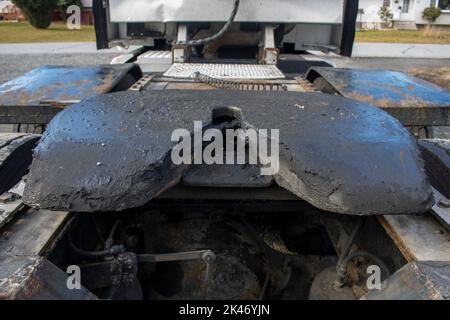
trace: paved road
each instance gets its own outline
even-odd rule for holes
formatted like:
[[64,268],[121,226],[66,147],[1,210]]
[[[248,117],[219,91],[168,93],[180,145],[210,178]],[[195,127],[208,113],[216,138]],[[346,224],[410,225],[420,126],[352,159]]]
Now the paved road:
[[137,46],[131,46],[127,49],[118,48],[106,49],[97,51],[95,42],[66,42],[62,43],[26,43],[0,44],[0,55],[7,54],[83,54],[106,53],[124,54],[138,48]]
[[407,59],[403,58],[370,58],[354,57],[352,58],[334,58],[328,59],[334,62],[337,67],[344,68],[378,69],[387,69],[407,72],[412,69],[419,68],[427,68],[446,67],[450,67],[450,58],[446,59],[434,59],[412,58]]
[[[355,43],[353,57],[382,57],[389,58],[393,57],[400,58],[450,58],[450,44],[413,44],[391,43]],[[46,54],[91,53],[97,53],[95,42],[66,42],[64,43],[32,43],[10,44],[0,44],[0,54]],[[123,53],[137,48],[137,46],[131,46],[128,50],[115,48],[111,49],[101,50],[102,53]]]
[[353,53],[354,57],[401,58],[418,58],[437,59],[450,58],[450,44],[412,44],[390,43],[355,43]]
[[[98,64],[109,64],[112,59],[119,54],[116,53],[87,53],[83,54],[30,54],[0,55],[0,84],[12,79],[41,65],[47,64],[60,65],[75,65]],[[331,60],[339,67],[347,67],[369,69],[377,68],[388,69],[403,71],[407,71],[413,68],[444,67],[450,67],[450,59],[409,59],[399,58],[395,59],[391,58],[332,58]]]
[[[113,57],[134,49],[134,47],[128,50],[110,49],[97,51],[93,42],[83,42],[79,43],[11,44],[0,44],[0,84],[16,77],[38,66],[46,64],[63,65],[109,64]],[[331,60],[339,67],[370,68],[380,68],[407,71],[413,68],[450,66],[450,52],[447,59],[405,59],[404,57],[396,58],[332,58]],[[355,44],[355,53],[359,50],[359,44]]]
[[0,44],[0,84],[12,79],[41,65],[47,64],[58,65],[75,65],[98,64],[109,64],[114,57],[127,53],[139,47],[133,46],[128,49],[123,49],[115,48],[103,50],[97,50],[95,42],[67,42],[65,43],[31,43],[9,44]]

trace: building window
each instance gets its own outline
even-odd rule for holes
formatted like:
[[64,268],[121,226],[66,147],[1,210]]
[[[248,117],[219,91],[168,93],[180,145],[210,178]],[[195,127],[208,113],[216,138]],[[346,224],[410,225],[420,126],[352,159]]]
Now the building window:
[[390,7],[390,0],[383,0],[383,7]]
[[408,13],[409,11],[410,4],[410,0],[403,0],[402,13]]
[[438,0],[437,3],[439,8],[444,11],[450,11],[450,0]]

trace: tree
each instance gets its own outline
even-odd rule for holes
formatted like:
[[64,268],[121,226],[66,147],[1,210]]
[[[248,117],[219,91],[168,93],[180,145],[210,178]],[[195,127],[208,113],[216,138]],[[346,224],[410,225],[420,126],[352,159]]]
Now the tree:
[[361,9],[358,9],[358,14],[360,18],[360,21],[362,21],[362,18],[365,13],[364,9],[363,8],[359,8]]
[[57,9],[59,10],[62,20],[66,20],[67,18],[67,8],[72,5],[76,5],[80,7],[81,9],[82,5],[81,0],[57,0]]
[[381,20],[385,23],[386,27],[391,27],[392,22],[393,18],[393,14],[391,13],[390,8],[386,6],[382,6],[379,11],[378,13]]
[[439,32],[435,30],[434,29],[433,25],[436,20],[441,14],[441,9],[438,7],[431,6],[429,7],[424,9],[422,13],[422,18],[428,22],[424,32],[426,36],[431,38],[433,37],[435,38],[440,36],[440,32]]
[[359,8],[361,9],[358,9],[359,21],[359,29],[363,30],[361,29],[363,29],[363,24],[362,20],[363,16],[365,13],[363,8]]
[[38,0],[40,1],[32,0],[11,0],[15,5],[20,8],[29,21],[31,25],[37,28],[42,29],[48,28],[51,24],[52,20],[53,11],[56,7],[57,0]]
[[434,23],[436,20],[441,14],[441,9],[437,7],[428,7],[427,9],[426,7],[422,13],[422,18],[430,23]]

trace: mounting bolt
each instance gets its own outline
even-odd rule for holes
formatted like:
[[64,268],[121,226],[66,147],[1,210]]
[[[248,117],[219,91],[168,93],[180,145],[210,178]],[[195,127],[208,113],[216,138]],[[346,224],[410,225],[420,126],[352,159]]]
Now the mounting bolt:
[[128,269],[132,269],[133,265],[133,263],[129,260],[126,262],[126,266]]
[[0,203],[5,204],[10,203],[21,198],[21,196],[15,193],[11,192],[6,192],[1,195],[0,196]]
[[437,204],[438,206],[445,209],[449,209],[450,207],[450,200],[445,198],[441,198],[441,200],[440,198]]
[[208,264],[214,261],[216,258],[215,254],[212,251],[208,250],[207,251],[203,253],[202,258],[203,261]]

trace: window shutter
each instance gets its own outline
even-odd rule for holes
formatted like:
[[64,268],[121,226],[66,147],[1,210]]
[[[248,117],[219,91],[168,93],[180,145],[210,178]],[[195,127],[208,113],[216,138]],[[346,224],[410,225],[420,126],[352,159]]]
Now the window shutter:
[[430,3],[430,7],[436,7],[436,0],[431,0]]

